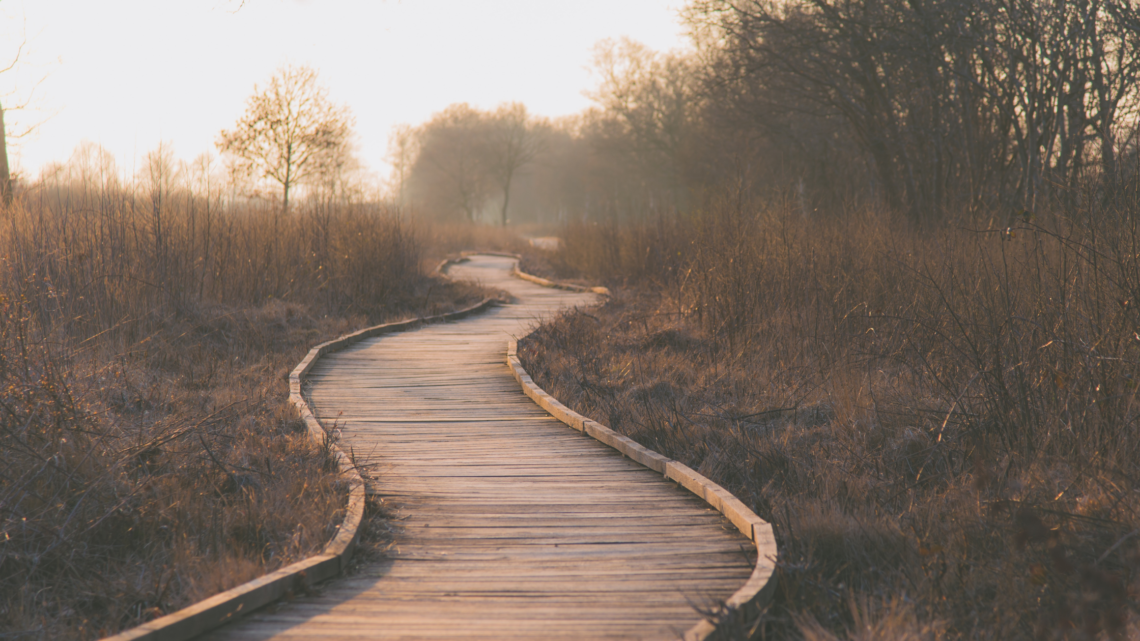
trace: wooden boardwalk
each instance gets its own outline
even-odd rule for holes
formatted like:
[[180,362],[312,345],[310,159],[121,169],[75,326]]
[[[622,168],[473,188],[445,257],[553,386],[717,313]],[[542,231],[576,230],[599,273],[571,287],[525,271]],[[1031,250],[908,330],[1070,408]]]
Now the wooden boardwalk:
[[536,321],[569,306],[591,303],[595,296],[542,287],[508,276],[514,259],[478,255],[449,273],[512,292],[516,301],[477,317],[372,339],[322,359],[310,375],[309,397],[324,425],[339,421],[346,444],[377,479],[368,491],[382,496],[394,513],[395,544],[387,558],[272,612],[257,613],[210,635],[213,640],[297,639],[676,639],[701,619],[696,610],[726,599],[750,578],[755,550],[721,514],[673,483],[550,417],[523,395],[503,359],[509,337],[525,335]]

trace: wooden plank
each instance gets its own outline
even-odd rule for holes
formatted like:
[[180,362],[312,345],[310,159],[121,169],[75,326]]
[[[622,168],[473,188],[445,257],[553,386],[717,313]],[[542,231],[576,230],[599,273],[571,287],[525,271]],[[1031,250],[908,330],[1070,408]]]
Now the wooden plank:
[[[517,302],[460,323],[422,326],[414,330],[363,341],[319,360],[311,369],[306,392],[320,420],[338,425],[343,442],[370,473],[366,491],[382,498],[392,516],[393,545],[388,557],[274,612],[264,612],[215,633],[210,639],[484,638],[678,638],[702,619],[693,606],[727,600],[752,577],[754,553],[748,540],[710,506],[663,478],[664,459],[617,435],[610,436],[618,452],[557,421],[524,395],[502,357],[511,337],[525,335],[538,321],[568,306],[593,303],[595,294],[546,289],[509,277],[510,258],[477,257],[451,268],[452,273],[509,291]],[[544,392],[532,394],[550,411],[573,425],[576,416]]]

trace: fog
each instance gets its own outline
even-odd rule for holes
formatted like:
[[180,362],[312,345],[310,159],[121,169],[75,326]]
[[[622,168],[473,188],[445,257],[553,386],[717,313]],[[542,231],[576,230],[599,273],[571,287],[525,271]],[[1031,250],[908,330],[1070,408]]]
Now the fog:
[[134,174],[146,153],[165,140],[180,158],[188,160],[213,149],[217,133],[237,120],[255,83],[264,83],[281,64],[314,66],[334,99],[349,106],[356,115],[357,152],[365,164],[384,175],[387,139],[393,124],[421,122],[453,102],[466,101],[486,109],[505,101],[521,101],[537,114],[556,116],[576,112],[590,102],[580,93],[592,83],[586,68],[593,44],[601,38],[628,35],[662,49],[681,46],[684,40],[673,3],[662,1],[537,3],[515,0],[473,3],[453,0],[305,2],[294,0],[197,0],[175,3],[128,0],[94,3],[77,0],[4,0],[0,5],[0,69],[12,60],[22,40],[27,40],[17,68],[0,76],[0,97],[6,108],[27,104],[27,108],[7,113],[10,135],[28,133],[11,141],[11,160],[20,174],[33,178],[45,163],[66,160],[81,141],[88,140],[109,149],[125,172]]

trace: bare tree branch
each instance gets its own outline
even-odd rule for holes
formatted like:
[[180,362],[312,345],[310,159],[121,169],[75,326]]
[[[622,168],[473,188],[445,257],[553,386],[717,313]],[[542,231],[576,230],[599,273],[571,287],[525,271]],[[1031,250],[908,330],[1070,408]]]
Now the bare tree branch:
[[327,90],[318,84],[316,70],[306,66],[297,67],[289,66],[278,70],[263,91],[257,88],[248,101],[246,112],[232,130],[223,130],[216,141],[217,148],[233,160],[238,171],[248,176],[270,179],[282,186],[283,212],[288,213],[291,191],[299,184],[324,177],[344,166],[352,130],[353,119],[347,107],[334,104],[327,98]]

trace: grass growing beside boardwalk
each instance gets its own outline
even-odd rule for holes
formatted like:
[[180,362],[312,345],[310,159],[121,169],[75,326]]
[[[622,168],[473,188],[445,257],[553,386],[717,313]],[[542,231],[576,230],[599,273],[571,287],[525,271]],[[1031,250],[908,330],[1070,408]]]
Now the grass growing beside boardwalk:
[[564,251],[549,258],[556,270],[610,285],[618,294],[600,309],[568,313],[520,343],[520,357],[538,383],[569,406],[720,482],[775,525],[780,547],[777,598],[757,626],[756,638],[944,639],[1122,638],[1140,635],[1135,604],[1140,593],[1140,433],[1137,399],[1140,364],[1140,222],[1133,208],[1079,212],[1042,221],[1027,218],[920,230],[867,212],[828,222],[725,205],[693,218],[624,226],[571,226],[563,232]]
[[26,639],[93,638],[149,620],[319,551],[327,543],[342,513],[345,497],[327,446],[312,444],[288,400],[287,375],[313,345],[370,324],[456,309],[479,301],[485,292],[433,277],[421,230],[377,207],[310,202],[285,215],[270,207],[223,206],[215,195],[181,188],[140,193],[115,186],[71,182],[30,188],[16,206],[0,212],[0,453],[0,635]]

